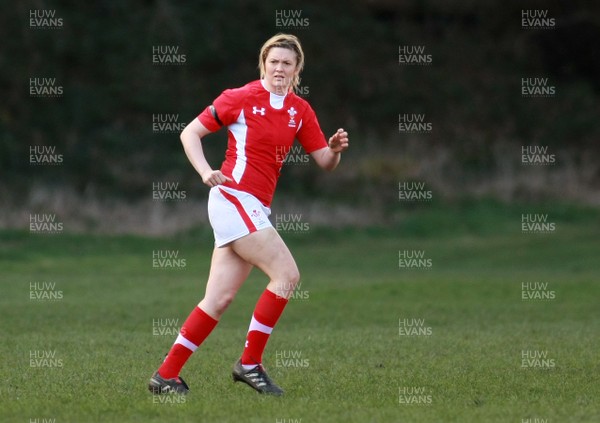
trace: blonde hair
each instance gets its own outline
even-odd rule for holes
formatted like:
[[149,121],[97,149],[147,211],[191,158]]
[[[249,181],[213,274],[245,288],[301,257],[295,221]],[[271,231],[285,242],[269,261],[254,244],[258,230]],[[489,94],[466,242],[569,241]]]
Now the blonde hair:
[[261,48],[259,55],[259,61],[258,66],[260,70],[260,78],[263,79],[266,73],[265,67],[266,59],[271,48],[277,47],[284,48],[294,51],[297,57],[297,62],[296,67],[297,71],[293,79],[290,90],[293,90],[297,88],[300,82],[300,73],[302,72],[304,65],[304,54],[299,40],[295,35],[279,33],[267,40]]

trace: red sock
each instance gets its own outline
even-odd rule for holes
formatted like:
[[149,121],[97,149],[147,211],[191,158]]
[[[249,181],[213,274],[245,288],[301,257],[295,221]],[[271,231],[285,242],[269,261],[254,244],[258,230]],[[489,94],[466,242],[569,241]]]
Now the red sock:
[[175,342],[163,363],[158,371],[163,378],[168,379],[178,377],[181,369],[191,355],[212,331],[218,322],[203,311],[199,307],[195,307],[184,323],[178,336]]
[[245,365],[262,364],[262,355],[270,335],[274,327],[282,313],[289,300],[278,296],[269,290],[265,290],[259,299],[256,305],[247,335],[245,347],[241,359],[241,363]]

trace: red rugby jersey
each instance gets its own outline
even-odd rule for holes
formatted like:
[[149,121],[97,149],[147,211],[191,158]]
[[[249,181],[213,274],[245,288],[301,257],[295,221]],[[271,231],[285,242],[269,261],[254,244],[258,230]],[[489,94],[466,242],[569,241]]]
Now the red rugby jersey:
[[239,88],[226,90],[213,101],[215,116],[209,105],[198,117],[199,121],[208,129],[213,132],[226,125],[228,129],[228,144],[221,172],[235,182],[227,182],[223,185],[247,192],[255,196],[266,206],[270,206],[283,163],[296,137],[307,154],[327,146],[327,142],[313,110],[307,102],[292,92],[284,96],[274,94],[266,90],[259,79]]

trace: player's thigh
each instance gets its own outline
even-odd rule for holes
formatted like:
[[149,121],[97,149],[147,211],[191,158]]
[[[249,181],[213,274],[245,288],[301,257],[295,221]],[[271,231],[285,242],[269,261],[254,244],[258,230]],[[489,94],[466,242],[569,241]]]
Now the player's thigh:
[[223,302],[227,302],[232,299],[248,276],[252,268],[252,265],[239,256],[230,246],[214,248],[210,271],[206,289],[205,300],[213,302],[216,307]]
[[299,277],[298,269],[295,261],[289,249],[283,240],[274,228],[270,227],[252,233],[233,242],[231,245],[234,251],[247,262],[259,268],[273,280],[278,280],[289,281],[294,283],[298,281]]

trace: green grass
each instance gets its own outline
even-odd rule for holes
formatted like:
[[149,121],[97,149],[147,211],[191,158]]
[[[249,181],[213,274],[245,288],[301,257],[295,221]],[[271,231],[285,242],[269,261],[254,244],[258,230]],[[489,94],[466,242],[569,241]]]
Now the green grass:
[[[394,229],[378,228],[338,231],[314,229],[309,233],[286,237],[302,272],[302,288],[309,298],[292,300],[272,336],[265,355],[267,369],[287,392],[283,398],[263,397],[230,380],[230,367],[240,355],[252,308],[267,281],[255,270],[213,333],[181,372],[193,389],[183,403],[156,403],[146,389],[147,380],[173,342],[174,336],[153,336],[152,319],[179,319],[179,325],[202,296],[210,258],[211,234],[204,229],[169,239],[73,235],[33,235],[16,231],[0,232],[2,360],[0,420],[26,422],[36,418],[67,422],[105,421],[186,422],[520,422],[526,419],[546,419],[550,422],[600,422],[600,371],[598,357],[600,346],[600,271],[598,267],[600,220],[594,211],[552,210],[557,232],[548,235],[520,234],[520,208],[473,204],[415,211]],[[186,261],[185,269],[153,269],[152,250],[177,250]],[[521,282],[545,282],[556,295],[552,301],[522,301]],[[398,250],[424,250],[432,268],[406,269],[398,268]],[[31,301],[30,282],[54,282],[64,297],[57,301]],[[399,336],[399,319],[424,319],[431,336]],[[547,352],[555,367],[521,368],[523,350]],[[55,352],[62,367],[30,367],[31,351]],[[424,389],[428,404],[399,404],[399,388]],[[307,367],[277,367],[276,352],[299,353]]]

